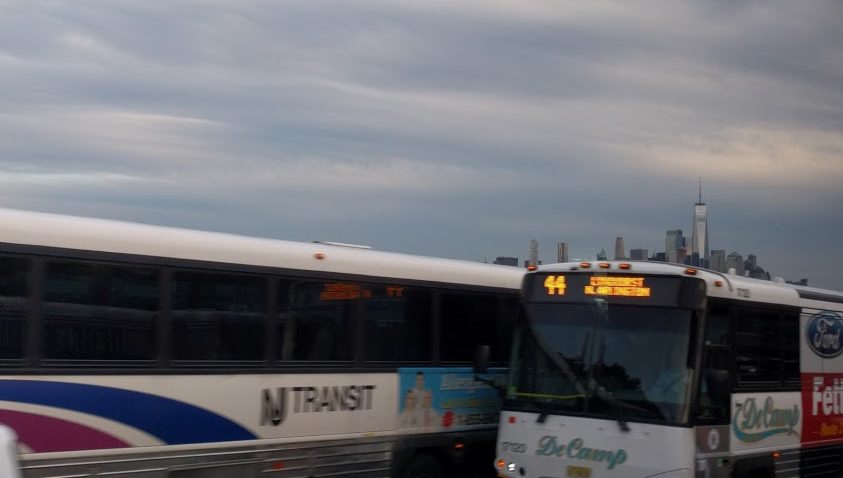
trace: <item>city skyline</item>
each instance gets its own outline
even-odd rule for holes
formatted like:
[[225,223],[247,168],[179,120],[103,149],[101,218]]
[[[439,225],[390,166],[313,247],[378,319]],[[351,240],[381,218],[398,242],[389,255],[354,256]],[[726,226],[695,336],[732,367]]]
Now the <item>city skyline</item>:
[[[692,238],[685,237],[681,228],[665,230],[664,251],[653,250],[651,255],[646,248],[630,248],[627,255],[623,235],[616,236],[614,243],[614,260],[635,260],[667,262],[705,268],[720,272],[728,272],[732,269],[738,275],[768,280],[778,277],[788,282],[806,284],[810,279],[804,275],[798,278],[793,278],[774,275],[760,266],[755,253],[748,253],[745,261],[743,255],[736,250],[718,249],[710,250],[707,204],[702,200],[702,181],[700,178],[698,198],[693,207],[693,215],[691,221]],[[567,243],[557,242],[557,262],[577,261],[608,260],[608,255],[604,247],[592,257],[586,257],[569,259]],[[540,243],[535,239],[530,239],[530,257],[523,265],[534,265],[544,263],[540,259]],[[518,266],[517,257],[499,257],[493,263],[503,265]]]
[[[739,251],[731,251],[727,253],[723,250],[712,250],[712,257],[718,257],[722,255],[722,262],[699,265],[700,267],[726,273],[730,269],[735,269],[736,274],[750,276],[761,279],[770,280],[776,277],[780,277],[786,281],[794,283],[801,281],[806,282],[811,278],[803,274],[799,277],[786,277],[772,272],[761,267],[757,254],[750,252],[745,256]],[[541,247],[539,242],[535,240],[530,240],[531,259],[526,259],[521,265],[517,256],[497,256],[493,263],[501,265],[520,267],[531,265],[559,262],[596,261],[610,260],[604,247],[592,257],[567,257],[567,261],[560,260],[542,261],[541,256]],[[682,261],[672,261],[665,258],[666,253],[662,251],[654,251],[648,255],[649,250],[645,248],[631,248],[629,254],[620,258],[616,257],[610,259],[617,260],[644,261],[657,261],[695,266],[690,262],[691,256],[684,256]],[[758,268],[759,275],[752,275],[750,270],[745,269],[747,261]],[[616,244],[623,237],[619,235],[616,239]],[[482,262],[490,262],[484,258]],[[615,253],[619,250],[616,245]],[[556,245],[566,244],[561,242]],[[557,252],[557,258],[561,257]]]

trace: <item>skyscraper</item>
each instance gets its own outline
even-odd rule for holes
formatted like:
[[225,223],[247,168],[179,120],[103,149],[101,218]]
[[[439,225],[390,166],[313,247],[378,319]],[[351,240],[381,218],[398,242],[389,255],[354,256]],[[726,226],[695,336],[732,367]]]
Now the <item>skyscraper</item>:
[[676,252],[680,248],[684,247],[684,237],[681,229],[675,229],[666,231],[665,250],[666,261],[675,263],[678,262],[676,258],[677,256]]
[[630,259],[635,260],[640,260],[644,261],[648,260],[648,249],[634,248],[630,250]]
[[687,249],[683,246],[678,248],[674,255],[673,260],[669,261],[674,263],[683,264],[689,264],[690,260],[687,253]]
[[530,249],[529,254],[528,265],[532,265],[534,266],[539,264],[538,257],[538,249],[539,245],[537,239],[532,239],[530,242]]
[[623,238],[619,236],[616,239],[615,243],[614,260],[621,260],[626,259]]
[[745,268],[746,270],[750,270],[755,268],[758,267],[757,258],[758,257],[754,254],[749,254],[745,262]]
[[568,262],[568,247],[567,243],[561,242],[557,244],[557,262],[563,263],[564,262]]
[[503,256],[499,256],[495,259],[494,264],[510,266],[518,267],[518,258],[512,257]]
[[715,271],[722,272],[727,272],[726,261],[726,255],[725,250],[712,250],[711,253],[709,268]]
[[744,261],[742,256],[736,252],[732,252],[727,256],[726,261],[727,270],[731,268],[735,269],[737,275],[743,276],[745,272],[745,266]]
[[707,267],[710,259],[708,239],[707,210],[706,204],[702,202],[701,189],[701,181],[700,181],[698,202],[694,205],[694,212],[691,248],[690,252],[691,258],[691,265]]

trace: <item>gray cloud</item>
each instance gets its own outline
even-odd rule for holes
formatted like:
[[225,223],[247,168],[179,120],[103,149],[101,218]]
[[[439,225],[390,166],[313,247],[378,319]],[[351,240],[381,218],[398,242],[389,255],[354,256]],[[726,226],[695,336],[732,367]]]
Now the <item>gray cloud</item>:
[[556,241],[569,241],[573,253],[586,257],[623,234],[629,247],[662,248],[667,228],[688,228],[699,176],[711,209],[712,247],[757,254],[763,266],[788,278],[808,277],[812,284],[843,289],[843,277],[828,265],[841,261],[843,153],[843,63],[840,3],[732,2],[681,3],[460,1],[255,2],[242,4],[221,1],[113,2],[79,1],[61,3],[9,2],[0,7],[0,88],[9,93],[0,97],[0,205],[304,240],[326,239],[368,243],[383,249],[471,259],[501,255],[526,256],[528,239],[539,238],[547,262]]

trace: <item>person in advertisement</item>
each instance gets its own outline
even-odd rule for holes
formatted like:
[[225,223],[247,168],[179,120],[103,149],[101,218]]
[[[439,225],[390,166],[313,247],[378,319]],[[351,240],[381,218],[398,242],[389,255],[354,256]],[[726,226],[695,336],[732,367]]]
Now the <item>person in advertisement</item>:
[[433,396],[432,391],[426,388],[424,372],[418,371],[415,375],[415,386],[407,391],[404,395],[404,409],[401,413],[399,419],[399,425],[403,428],[422,428],[427,429],[439,427],[441,418],[438,413],[433,407]]
[[404,408],[399,417],[399,426],[402,428],[415,428],[419,426],[418,415],[416,405],[416,395],[413,389],[408,389],[404,395]]
[[422,427],[428,429],[440,426],[441,420],[439,413],[433,409],[433,399],[432,394],[429,390],[425,390],[422,395],[421,407],[419,409],[419,420]]

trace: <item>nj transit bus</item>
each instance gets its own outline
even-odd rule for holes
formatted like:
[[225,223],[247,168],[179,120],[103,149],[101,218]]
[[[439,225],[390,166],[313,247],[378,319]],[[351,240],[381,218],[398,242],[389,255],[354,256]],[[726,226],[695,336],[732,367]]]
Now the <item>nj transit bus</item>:
[[525,276],[523,294],[526,319],[516,332],[499,432],[496,464],[499,476],[511,478],[598,478],[843,477],[843,293],[787,285],[779,281],[763,281],[676,265],[648,262],[584,262],[542,266]]
[[[500,400],[496,390],[473,380],[470,366],[476,344],[492,342],[508,351],[519,303],[522,269],[391,253],[337,244],[292,242],[0,209],[0,423],[12,429],[19,439],[19,461],[24,477],[89,476],[178,477],[258,476],[299,477],[332,476],[442,478],[449,472],[486,469],[491,476]],[[483,378],[503,382],[502,367]]]

